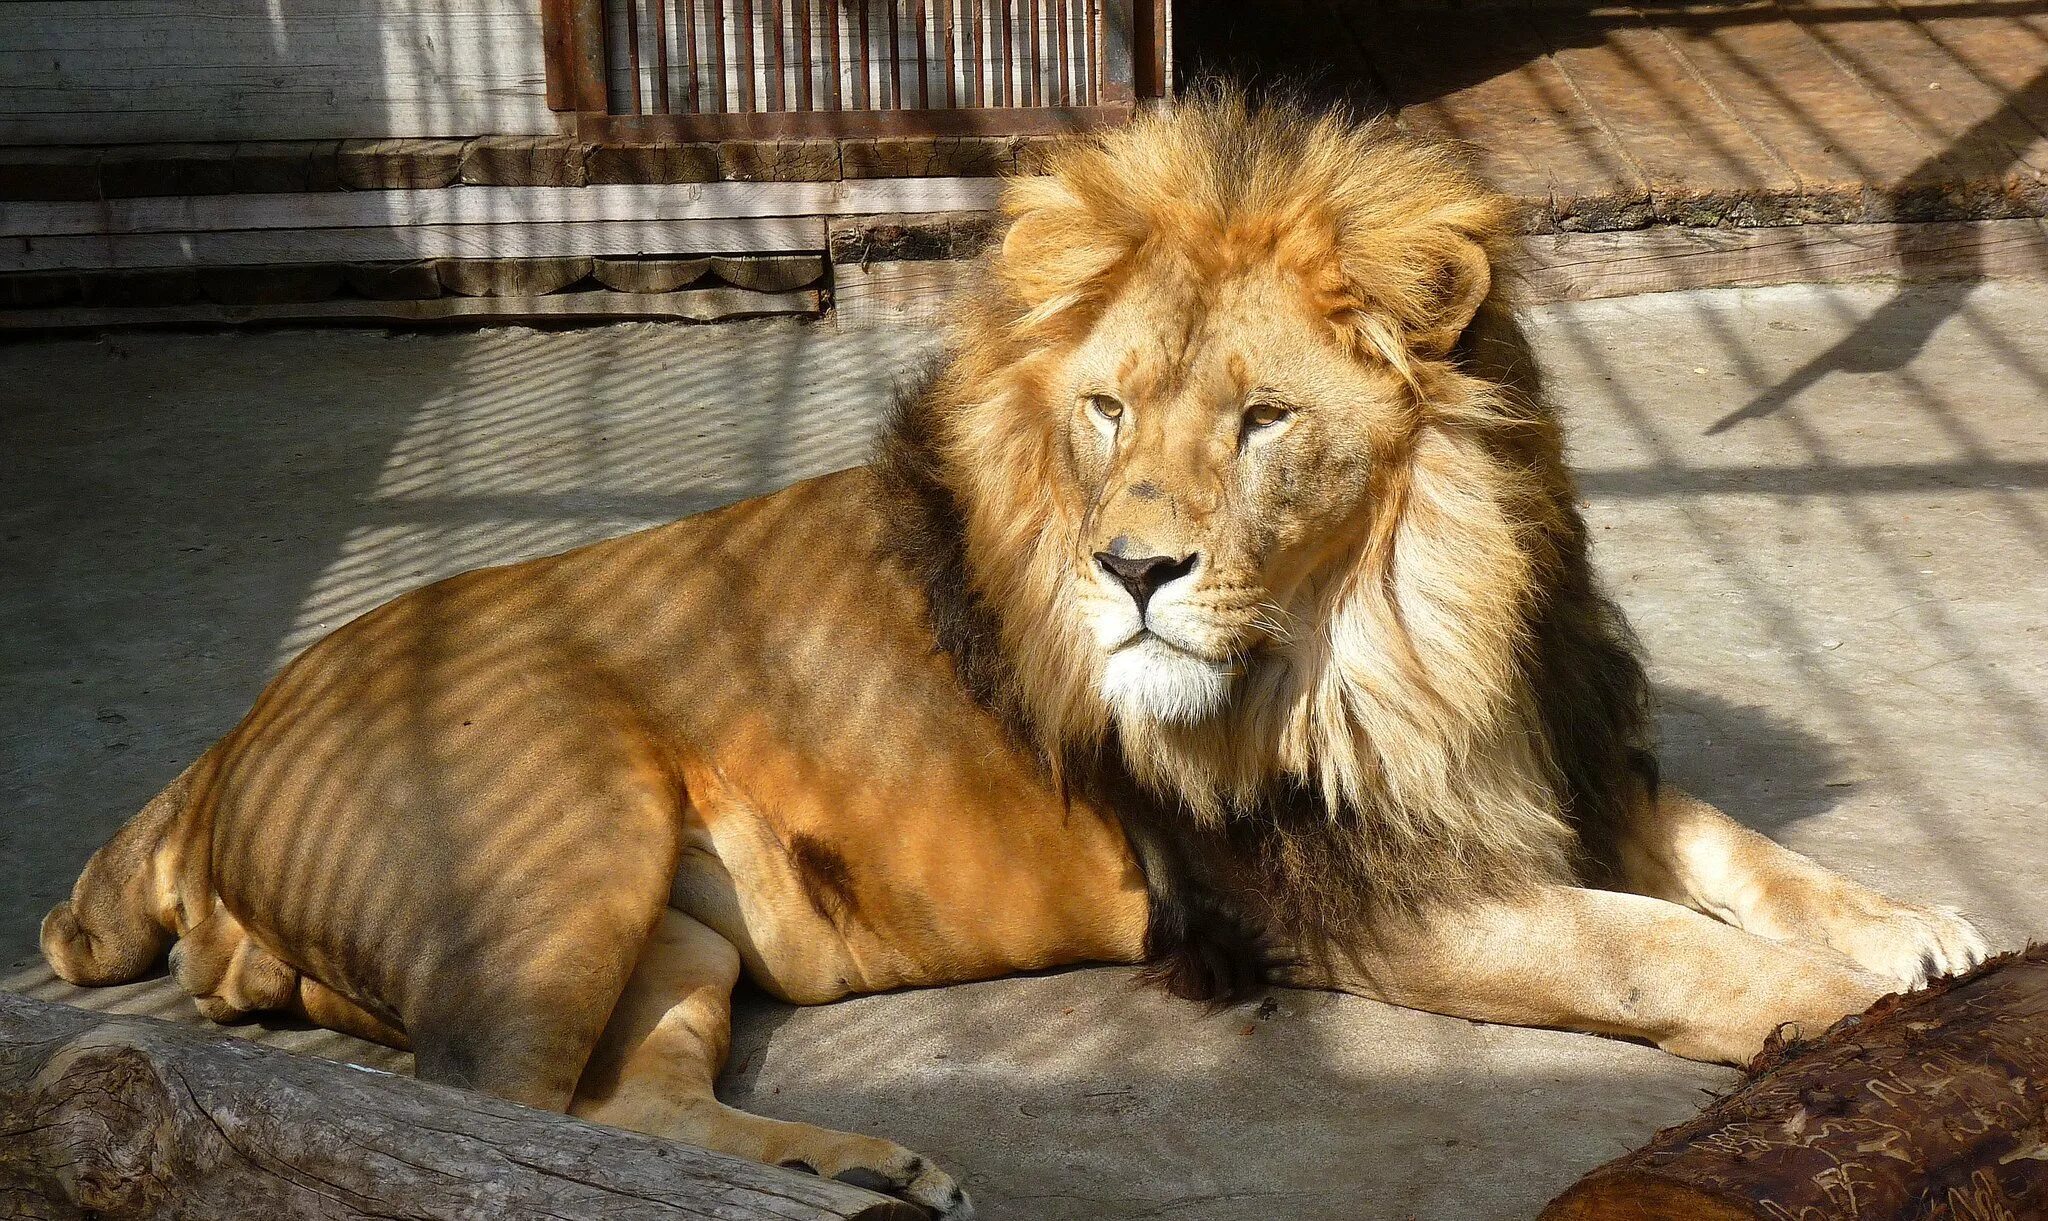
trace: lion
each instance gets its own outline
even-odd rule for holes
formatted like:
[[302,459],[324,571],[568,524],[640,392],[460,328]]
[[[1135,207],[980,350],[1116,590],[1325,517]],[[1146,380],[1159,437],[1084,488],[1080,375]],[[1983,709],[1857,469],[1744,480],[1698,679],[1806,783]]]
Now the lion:
[[951,1218],[971,1212],[955,1178],[895,1142],[737,1112],[715,1099],[738,978],[796,1004],[1085,963],[1135,964],[1174,993],[1220,1003],[1267,984],[1336,990],[1459,1017],[1634,1037],[1688,1058],[1742,1064],[1781,1028],[1808,1032],[1986,956],[1983,938],[1954,910],[1896,902],[1765,839],[1658,777],[1644,667],[1624,618],[1596,582],[1559,430],[1504,284],[1512,208],[1446,150],[1377,123],[1215,92],[1064,146],[1043,175],[1006,185],[1008,227],[934,366],[905,392],[872,462],[654,529],[433,584],[362,615],[289,663],[240,722],[100,849],[42,927],[43,952],[65,980],[98,985],[137,977],[160,959],[212,1020],[275,1009],[414,1052],[419,1077],[878,1188]]

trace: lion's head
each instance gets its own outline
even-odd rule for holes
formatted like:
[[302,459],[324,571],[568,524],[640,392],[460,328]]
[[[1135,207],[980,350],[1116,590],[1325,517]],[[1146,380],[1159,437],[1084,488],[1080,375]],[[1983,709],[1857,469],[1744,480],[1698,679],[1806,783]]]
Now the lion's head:
[[1569,719],[1601,718],[1598,768],[1640,737],[1641,681],[1618,620],[1592,590],[1554,422],[1535,396],[1493,273],[1511,211],[1443,149],[1340,116],[1249,104],[1227,93],[1197,100],[1065,149],[1044,177],[1014,182],[1005,203],[1013,221],[935,379],[911,404],[892,442],[897,467],[923,463],[944,513],[958,514],[957,558],[933,583],[957,582],[969,605],[949,615],[963,671],[1013,708],[1053,759],[1110,747],[1141,786],[1208,828],[1229,831],[1317,904],[1342,906],[1362,890],[1416,900],[1567,875],[1584,806],[1585,732],[1560,733],[1553,679],[1562,613],[1571,645],[1620,675],[1610,690],[1569,694]]

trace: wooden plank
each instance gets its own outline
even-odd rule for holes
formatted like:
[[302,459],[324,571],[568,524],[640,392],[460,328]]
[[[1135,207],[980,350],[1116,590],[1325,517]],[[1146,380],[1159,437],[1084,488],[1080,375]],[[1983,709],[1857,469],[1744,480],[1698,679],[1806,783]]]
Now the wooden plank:
[[1531,303],[1613,297],[1700,288],[1884,280],[2048,279],[2048,221],[2026,219],[1916,224],[1823,224],[1746,229],[1653,229],[1625,232],[1543,234],[1522,238],[1519,279]]
[[7,0],[0,22],[0,144],[85,144],[493,134],[552,134],[557,127],[550,105],[540,0],[451,0],[445,5],[405,0],[306,0],[269,19],[229,6],[199,7],[173,0]]
[[0,334],[58,330],[100,330],[114,327],[188,325],[228,326],[318,322],[400,326],[513,324],[541,322],[712,321],[775,316],[814,316],[822,312],[821,294],[814,289],[774,295],[731,288],[708,288],[665,293],[579,292],[536,297],[455,297],[400,301],[338,300],[269,306],[237,307],[208,304],[110,309],[68,307],[0,311]]
[[556,256],[814,251],[825,248],[821,219],[790,217],[560,223],[520,223],[446,226],[442,225],[109,236],[77,236],[9,240],[0,251],[0,271],[193,266],[309,262],[364,262],[433,258],[552,257]]
[[1639,168],[1581,104],[1567,80],[1510,11],[1476,8],[1449,22],[1440,15],[1361,8],[1352,11],[1361,42],[1402,111],[1402,123],[1439,138],[1475,142],[1484,149],[1475,158],[1483,174],[1510,195],[1546,201],[1560,227],[1618,228],[1647,223],[1650,211],[1649,189]]
[[1549,48],[1550,58],[1641,171],[1649,189],[1655,220],[1673,225],[1750,225],[1781,220],[1783,200],[1798,197],[1799,185],[1786,164],[1729,113],[1661,38],[1627,11],[1545,8],[1526,10],[1525,17]]
[[176,233],[202,231],[486,225],[612,221],[651,221],[989,209],[1000,200],[1002,182],[982,177],[916,177],[835,182],[715,182],[601,185],[569,190],[541,187],[466,187],[454,190],[230,196],[11,204],[0,216],[0,237],[44,238],[63,235]]
[[1785,10],[1828,54],[1865,84],[1874,97],[1924,137],[1932,154],[1964,178],[2008,176],[2018,172],[2031,179],[2048,170],[2048,140],[2002,92],[1988,84],[1911,22],[1896,20],[1898,9],[1877,5],[1888,20],[1865,20],[1873,0],[1782,0]]
[[924,260],[835,266],[832,317],[836,323],[859,325],[880,322],[919,325],[944,324],[954,315],[953,303],[958,293],[969,290],[976,280],[976,264],[962,261]]
[[290,1053],[151,1019],[107,1016],[0,993],[0,1114],[7,1117],[8,1141],[0,1153],[0,1210],[11,1216],[206,1217],[224,1221],[290,1221],[367,1216],[408,1217],[549,1216],[565,1221],[650,1221],[902,1219],[921,1215],[911,1206],[847,1184],[525,1107],[487,1095]]
[[1921,141],[1884,107],[1874,105],[1869,95],[1773,3],[1730,5],[1695,4],[1657,10],[1654,23],[1660,36],[1690,63],[1722,101],[1787,164],[1802,186],[1797,211],[1788,219],[1842,222],[1918,218],[1912,215],[1892,215],[1870,192],[1892,197],[1925,166],[1927,151]]

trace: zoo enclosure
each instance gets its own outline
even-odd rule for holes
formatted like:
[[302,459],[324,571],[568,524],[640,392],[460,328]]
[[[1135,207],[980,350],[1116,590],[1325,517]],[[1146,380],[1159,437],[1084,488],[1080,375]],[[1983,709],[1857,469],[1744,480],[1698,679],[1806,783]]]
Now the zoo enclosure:
[[573,116],[578,136],[632,141],[1044,134],[1122,121],[1140,99],[1165,96],[1169,58],[1168,0],[543,0],[548,100],[550,108]]

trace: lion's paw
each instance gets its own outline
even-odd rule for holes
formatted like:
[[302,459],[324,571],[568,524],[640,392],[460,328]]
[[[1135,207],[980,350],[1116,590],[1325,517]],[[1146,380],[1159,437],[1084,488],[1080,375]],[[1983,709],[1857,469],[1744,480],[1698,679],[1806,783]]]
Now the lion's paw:
[[893,1144],[889,1156],[871,1159],[874,1164],[859,1163],[821,1167],[799,1160],[784,1163],[785,1167],[829,1175],[833,1179],[909,1202],[929,1212],[941,1221],[967,1221],[975,1215],[971,1199],[952,1177],[925,1158]]
[[1867,969],[1912,989],[1923,987],[1932,979],[1962,972],[1979,965],[1989,956],[1989,948],[1979,931],[1953,907],[1906,904],[1878,897],[1863,914],[1837,923],[1828,939],[1831,945]]

